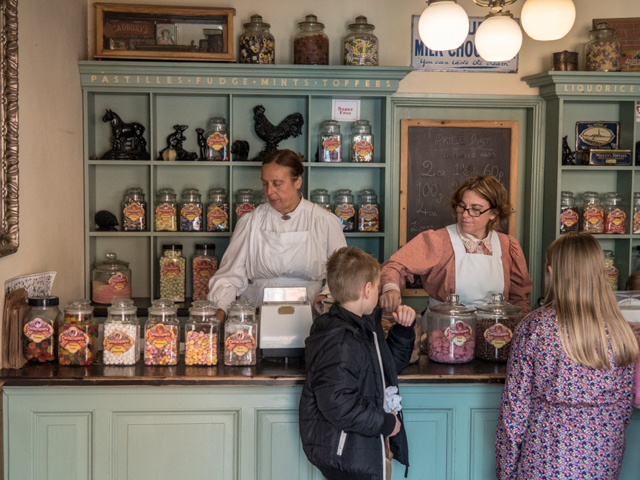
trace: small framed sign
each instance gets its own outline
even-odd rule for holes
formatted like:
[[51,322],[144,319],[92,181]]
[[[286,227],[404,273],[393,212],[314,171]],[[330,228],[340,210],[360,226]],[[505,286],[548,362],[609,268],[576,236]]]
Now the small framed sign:
[[332,104],[332,119],[336,121],[342,121],[353,122],[360,119],[360,100],[340,99],[333,99]]

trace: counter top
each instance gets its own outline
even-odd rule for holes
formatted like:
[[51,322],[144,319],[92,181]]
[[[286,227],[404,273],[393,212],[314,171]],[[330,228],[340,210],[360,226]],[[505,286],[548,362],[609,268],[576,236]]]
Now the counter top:
[[[64,366],[56,364],[28,364],[20,370],[0,369],[0,379],[6,387],[78,386],[297,386],[303,384],[305,377],[304,359],[300,358],[278,359],[261,359],[257,366],[245,367],[229,367],[221,364],[213,367],[193,366],[185,366],[182,355],[177,366],[146,366],[142,360],[132,366],[110,366],[97,363],[90,366]],[[507,365],[477,360],[464,364],[441,364],[430,361],[427,356],[421,354],[419,362],[411,365],[401,373],[399,380],[400,384],[412,384],[483,383],[487,384],[504,383]]]

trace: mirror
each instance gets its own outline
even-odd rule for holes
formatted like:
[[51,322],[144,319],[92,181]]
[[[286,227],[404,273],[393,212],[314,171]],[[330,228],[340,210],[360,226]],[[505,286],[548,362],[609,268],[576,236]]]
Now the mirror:
[[0,145],[0,159],[1,163],[0,180],[0,256],[8,255],[17,251],[18,247],[18,213],[19,209],[18,196],[18,29],[17,6],[18,0],[0,0],[0,92],[1,96],[0,123],[2,138]]

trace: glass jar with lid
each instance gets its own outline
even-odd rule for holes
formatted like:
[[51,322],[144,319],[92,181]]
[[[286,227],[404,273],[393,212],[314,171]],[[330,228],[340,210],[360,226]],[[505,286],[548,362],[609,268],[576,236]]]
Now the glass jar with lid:
[[255,309],[251,303],[243,300],[236,300],[229,305],[228,314],[225,324],[224,343],[224,364],[230,366],[240,366],[255,365],[257,358],[258,326],[255,314]]
[[23,346],[23,353],[26,360],[35,363],[43,363],[55,361],[56,357],[59,326],[62,321],[62,314],[58,307],[59,303],[58,297],[54,296],[35,296],[28,298],[28,304],[29,308],[23,322],[22,332]]
[[479,359],[504,363],[508,360],[514,331],[522,317],[520,308],[509,303],[505,300],[503,294],[493,294],[491,301],[476,307],[476,314],[477,318],[476,331],[475,357]]
[[209,290],[209,282],[211,278],[216,272],[218,268],[218,259],[215,254],[215,244],[196,244],[195,249],[195,253],[192,260],[192,285],[193,287],[192,300],[206,300]]
[[146,231],[146,214],[147,206],[142,189],[140,188],[130,188],[125,192],[122,204],[122,209],[123,231]]
[[626,234],[626,219],[627,221],[626,205],[624,205],[622,197],[617,192],[611,192],[605,196],[606,202],[604,206],[605,218],[603,232],[609,234]]
[[177,317],[177,308],[171,300],[160,298],[152,301],[152,305],[148,309],[148,318],[145,324],[144,340],[145,338],[144,357],[145,365],[176,365],[178,358],[179,330],[179,321]]
[[583,193],[582,220],[582,231],[595,234],[603,233],[604,227],[604,211],[597,192],[588,191]]
[[192,365],[202,365],[207,366],[218,365],[219,322],[216,316],[217,309],[213,303],[205,300],[199,300],[193,302],[192,306],[189,310],[189,319],[185,325],[185,364],[189,366]]
[[306,16],[305,21],[298,23],[298,29],[293,41],[293,64],[329,65],[329,40],[327,36],[324,32],[324,24],[319,23],[315,15],[311,14]]
[[64,319],[59,328],[58,357],[59,364],[64,365],[80,365],[85,366],[93,363],[97,347],[96,341],[98,333],[98,325],[93,316],[93,308],[87,299],[69,301],[67,305],[64,309]]
[[334,120],[326,120],[321,123],[320,130],[319,147],[319,156],[318,160],[321,162],[342,162],[342,136],[340,130],[340,126],[338,122]]
[[228,142],[228,129],[226,120],[221,117],[213,117],[208,122],[206,137],[205,155],[204,160],[209,161],[228,161],[229,159]]
[[275,43],[274,36],[269,33],[270,24],[263,22],[262,15],[251,15],[251,21],[243,24],[245,31],[239,36],[239,63],[266,64],[275,64]]
[[560,234],[564,234],[572,232],[577,232],[579,229],[579,213],[573,192],[567,191],[562,191],[561,194],[560,221]]
[[343,41],[343,65],[355,65],[378,66],[378,39],[373,33],[375,28],[373,24],[368,24],[366,16],[359,16],[355,18],[355,23],[348,25],[349,32]]
[[619,271],[615,265],[615,256],[613,250],[603,250],[605,267],[607,271],[607,273],[612,290],[617,291],[618,289]]
[[445,302],[429,308],[427,315],[428,333],[428,355],[431,360],[443,363],[465,363],[473,360],[475,351],[475,339],[476,317],[475,308],[460,303],[458,294],[449,294]]
[[93,270],[92,279],[92,301],[99,304],[110,304],[115,299],[127,299],[131,298],[131,271],[129,268],[129,263],[118,259],[116,253],[106,253],[106,260],[96,263]]
[[377,195],[373,189],[363,189],[359,192],[358,211],[358,231],[363,232],[380,232],[380,210],[379,205],[377,202]]
[[210,189],[208,196],[207,212],[206,216],[207,220],[207,226],[206,228],[208,232],[225,232],[229,231],[229,206],[225,189],[218,187]]
[[156,195],[154,215],[155,217],[155,231],[163,231],[176,232],[178,229],[177,212],[178,208],[175,191],[171,188],[163,188],[158,190]]
[[632,223],[632,234],[640,234],[640,192],[634,192],[633,197],[633,205],[632,216],[633,214]]
[[186,261],[182,254],[182,244],[167,244],[163,246],[163,254],[159,261],[159,271],[160,297],[175,302],[185,302],[185,297]]
[[236,193],[236,205],[234,210],[235,214],[235,220],[234,224],[244,215],[256,209],[256,202],[254,192],[252,189],[239,189]]
[[621,71],[622,64],[621,55],[621,47],[620,43],[616,38],[616,30],[610,27],[607,22],[601,22],[596,25],[596,28],[589,32],[590,40],[585,46],[586,62],[586,71],[610,71],[614,72]]
[[330,196],[327,189],[319,188],[321,189],[314,189],[311,193],[311,197],[310,195],[311,202],[316,204],[320,206],[326,210],[332,213],[332,208],[330,200]]
[[371,126],[367,120],[358,120],[353,124],[351,138],[351,161],[359,163],[368,163],[373,162],[374,147],[373,146],[373,136],[371,132]]
[[140,328],[137,316],[137,310],[132,299],[115,299],[107,310],[108,316],[104,324],[103,349],[103,363],[106,365],[133,365],[137,362],[140,352]]
[[187,232],[199,232],[203,231],[203,205],[201,201],[201,196],[197,188],[186,188],[182,193],[180,207],[180,231]]
[[356,207],[354,201],[354,197],[350,189],[338,189],[334,195],[334,213],[341,222],[344,232],[352,232],[356,231]]

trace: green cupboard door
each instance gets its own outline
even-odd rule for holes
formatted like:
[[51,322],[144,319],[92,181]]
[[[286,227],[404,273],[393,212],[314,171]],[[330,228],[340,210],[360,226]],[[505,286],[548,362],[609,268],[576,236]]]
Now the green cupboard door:
[[470,476],[470,480],[484,480],[495,477],[495,470],[496,466],[495,457],[495,442],[497,422],[500,412],[500,408],[471,408],[470,414],[471,418],[470,453],[470,463],[471,467]]
[[626,430],[626,448],[621,471],[620,480],[637,480],[640,472],[640,455],[637,454],[640,450],[640,410],[636,409],[630,422]]

